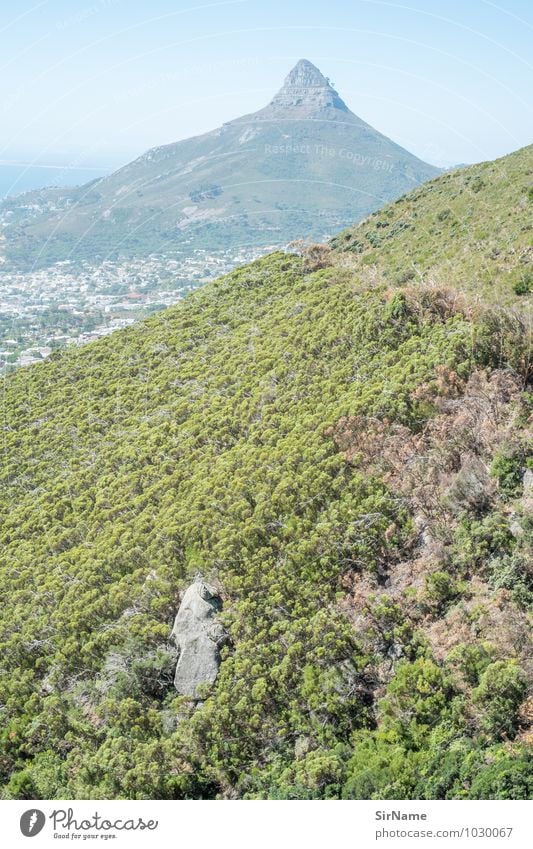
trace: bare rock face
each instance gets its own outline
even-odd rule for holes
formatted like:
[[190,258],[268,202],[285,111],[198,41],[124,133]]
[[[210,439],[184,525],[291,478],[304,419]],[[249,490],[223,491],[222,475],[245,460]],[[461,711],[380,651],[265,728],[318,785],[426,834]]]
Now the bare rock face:
[[216,615],[223,606],[218,591],[198,577],[186,590],[174,622],[171,637],[177,645],[179,653],[174,682],[175,687],[179,694],[198,700],[202,697],[198,689],[204,685],[213,684],[217,676],[220,663],[220,647],[227,641],[227,635],[221,624],[216,621]]
[[268,113],[277,113],[288,108],[311,111],[336,109],[348,113],[348,108],[333,87],[328,79],[324,77],[317,67],[307,60],[301,59],[286,78],[283,86],[266,108],[259,113],[263,118]]

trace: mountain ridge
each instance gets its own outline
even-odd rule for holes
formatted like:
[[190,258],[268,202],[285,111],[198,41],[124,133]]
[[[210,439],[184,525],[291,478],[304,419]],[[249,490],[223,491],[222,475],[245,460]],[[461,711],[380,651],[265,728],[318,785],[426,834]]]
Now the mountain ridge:
[[257,112],[234,119],[207,133],[151,149],[109,176],[73,190],[43,190],[5,201],[0,206],[4,239],[0,248],[6,262],[36,267],[66,259],[127,256],[175,250],[187,253],[197,247],[213,249],[242,244],[283,246],[296,237],[324,238],[440,172],[420,160],[355,116],[322,74],[308,60],[300,60],[269,104]]

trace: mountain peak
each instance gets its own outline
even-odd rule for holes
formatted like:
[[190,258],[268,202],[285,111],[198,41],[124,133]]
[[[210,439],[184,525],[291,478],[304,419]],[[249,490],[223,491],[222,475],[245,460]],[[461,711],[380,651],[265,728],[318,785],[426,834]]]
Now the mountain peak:
[[330,87],[329,81],[313,63],[306,59],[300,59],[287,76],[285,80],[283,88],[296,86],[307,87]]
[[[98,188],[59,189],[39,193],[34,205],[27,200],[0,202],[0,224],[5,223],[0,242],[0,259],[23,268],[41,267],[72,257],[75,243],[76,259],[98,256],[138,256],[165,252],[172,243],[186,256],[193,256],[198,249],[240,248],[243,243],[258,246],[288,243],[304,236],[318,240],[366,216],[384,202],[439,174],[437,170],[392,142],[348,109],[330,82],[311,62],[302,59],[291,69],[279,93],[262,110],[236,118],[203,135],[151,149],[131,163],[97,182]],[[59,217],[68,208],[68,226],[56,233]],[[140,183],[143,191],[131,192],[127,188]],[[142,240],[137,239],[139,226],[143,232]]]
[[347,107],[329,81],[316,66],[306,59],[300,59],[287,76],[282,87],[272,100],[270,106],[279,107],[301,107],[309,109],[322,109],[331,107],[345,111],[349,111]]

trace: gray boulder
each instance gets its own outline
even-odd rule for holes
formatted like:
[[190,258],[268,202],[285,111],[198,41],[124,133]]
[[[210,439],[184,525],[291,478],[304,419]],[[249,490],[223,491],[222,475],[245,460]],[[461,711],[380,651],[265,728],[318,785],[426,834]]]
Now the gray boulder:
[[533,469],[528,468],[525,472],[523,478],[523,497],[527,499],[533,499]]
[[178,647],[179,655],[175,673],[174,684],[178,693],[198,701],[202,697],[198,690],[205,685],[213,684],[217,676],[220,663],[220,647],[227,641],[227,635],[221,624],[216,621],[216,615],[222,608],[221,598],[217,590],[198,577],[186,590],[174,622],[171,637]]

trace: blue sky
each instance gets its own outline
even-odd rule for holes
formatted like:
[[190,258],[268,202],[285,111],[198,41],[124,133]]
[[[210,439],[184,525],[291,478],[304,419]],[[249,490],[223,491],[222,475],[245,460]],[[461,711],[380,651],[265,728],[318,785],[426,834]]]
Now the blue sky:
[[284,0],[173,0],[16,0],[0,0],[0,162],[18,161],[86,167],[97,166],[117,167],[148,148],[209,130],[227,120],[266,105],[298,58],[308,58],[330,77],[351,109],[372,125],[423,158],[438,164],[473,162],[502,155],[533,141],[533,7],[530,1],[446,0],[387,0]]

